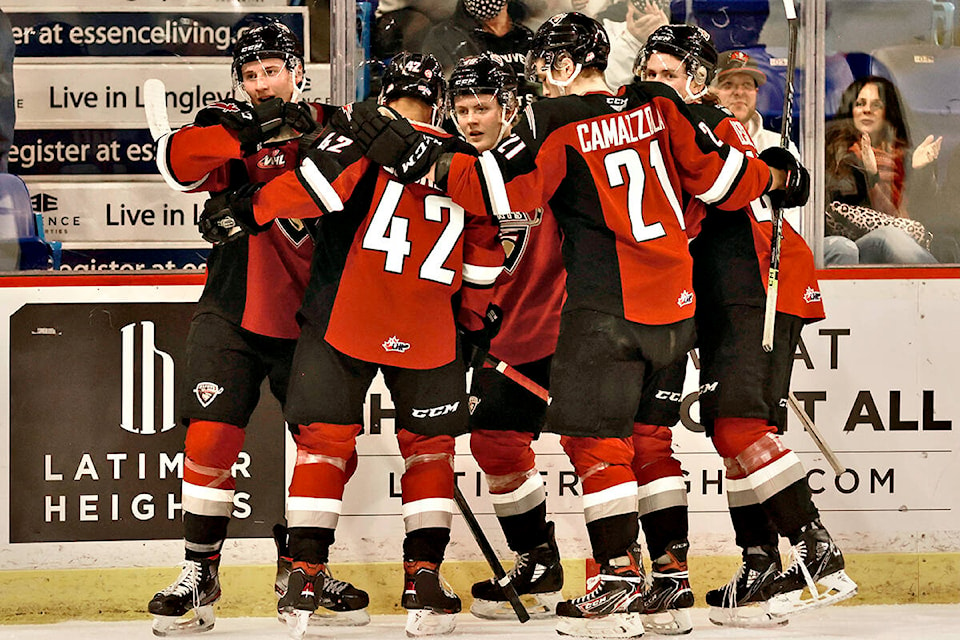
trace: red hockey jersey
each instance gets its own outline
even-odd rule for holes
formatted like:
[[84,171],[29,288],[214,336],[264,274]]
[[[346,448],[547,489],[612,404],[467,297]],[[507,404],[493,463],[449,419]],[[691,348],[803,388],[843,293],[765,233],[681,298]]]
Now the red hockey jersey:
[[[321,225],[348,217],[357,220],[339,278],[333,269],[314,269],[302,312],[313,320],[327,323],[326,340],[340,352],[365,361],[412,369],[431,369],[447,364],[457,356],[453,298],[460,291],[462,321],[477,328],[505,259],[494,217],[468,212],[428,181],[404,186],[385,170],[360,154],[351,139],[332,130],[323,133],[295,173],[267,184],[254,198],[254,211],[259,223],[276,216],[301,215],[304,202],[316,203],[311,215],[324,217]],[[440,137],[450,136],[438,128],[413,123],[425,133]],[[473,150],[465,143],[459,149]]]
[[[699,233],[689,246],[694,260],[694,284],[697,295],[702,304],[720,305],[737,304],[764,306],[771,250],[772,214],[767,197],[751,201],[748,207],[736,212],[722,211],[694,199],[690,199],[686,212],[688,229],[699,229]],[[825,318],[812,252],[803,239],[788,222],[784,219],[777,310],[813,321]],[[755,145],[743,125],[725,111],[712,105],[691,105],[691,111],[712,128],[717,137],[752,157],[758,156]]]
[[504,311],[502,326],[491,344],[490,353],[500,360],[515,365],[536,361],[551,355],[554,351],[559,333],[560,313],[565,294],[566,273],[563,266],[560,250],[561,238],[555,217],[548,211],[539,208],[531,212],[512,212],[499,218],[501,239],[507,250],[504,272],[496,281],[493,299]]
[[[260,234],[212,247],[207,262],[207,279],[198,307],[198,313],[212,312],[254,333],[271,337],[295,339],[300,335],[296,317],[309,277],[309,263],[313,245],[303,224],[296,218],[279,222]],[[160,172],[171,187],[180,191],[202,191],[217,192],[249,183],[266,182],[294,169],[297,164],[298,138],[267,144],[258,153],[243,157],[237,133],[219,125],[205,126],[188,125],[158,140],[157,161]],[[311,102],[318,123],[322,123],[330,106]]]
[[638,323],[656,325],[676,322],[693,316],[692,260],[687,247],[681,200],[683,190],[723,209],[740,209],[765,191],[770,178],[766,164],[716,140],[692,115],[673,90],[659,83],[641,83],[620,88],[617,94],[599,93],[543,100],[530,106],[511,136],[476,161],[466,156],[454,156],[446,183],[449,193],[468,206],[482,197],[495,213],[512,210],[530,210],[548,202],[563,232],[563,257],[568,276],[566,309],[586,308],[618,316]]

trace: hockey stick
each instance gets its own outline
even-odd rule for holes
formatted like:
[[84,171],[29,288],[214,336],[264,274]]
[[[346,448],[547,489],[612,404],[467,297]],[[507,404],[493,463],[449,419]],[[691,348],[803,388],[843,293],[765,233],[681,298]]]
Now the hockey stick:
[[806,431],[823,454],[830,465],[838,476],[842,474],[846,471],[846,467],[842,464],[830,446],[824,439],[821,433],[812,420],[800,404],[793,392],[788,392],[788,403],[790,407],[803,424]]
[[169,121],[166,104],[166,93],[163,81],[155,78],[151,78],[144,81],[143,90],[144,110],[149,129],[154,140],[158,139],[172,130]]
[[[803,424],[806,431],[822,453],[837,475],[844,473],[846,469],[814,423],[800,404],[793,392],[788,392],[788,405]],[[543,387],[518,371],[509,364],[488,355],[485,362],[490,365],[497,371],[530,392],[545,401],[549,402],[549,392]]]
[[502,566],[473,512],[459,488],[455,482],[454,487],[454,498],[472,534],[494,574],[497,583],[503,591],[520,622],[524,623],[530,620],[530,616],[520,599],[513,585]]
[[[772,226],[771,251],[763,329],[762,346],[764,351],[771,352],[773,348],[774,330],[778,293],[781,250],[783,231],[783,214],[782,207],[775,207],[772,216]],[[793,0],[783,0],[789,30],[788,41],[788,53],[782,116],[780,146],[787,150],[789,142],[794,94],[794,79],[798,46],[799,22]]]

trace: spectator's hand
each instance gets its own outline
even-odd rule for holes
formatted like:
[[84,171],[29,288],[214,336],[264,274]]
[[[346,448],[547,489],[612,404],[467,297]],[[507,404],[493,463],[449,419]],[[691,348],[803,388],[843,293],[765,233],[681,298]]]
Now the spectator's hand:
[[782,172],[782,180],[777,180],[770,190],[769,195],[773,206],[779,209],[803,206],[809,198],[810,186],[809,174],[792,153],[781,147],[771,147],[761,152],[759,156],[772,170]]
[[878,167],[870,136],[868,133],[863,133],[860,141],[862,161],[865,171],[870,175],[874,175],[878,174]]
[[254,215],[252,197],[265,183],[247,184],[235,190],[226,191],[208,199],[198,221],[198,228],[204,240],[216,244],[237,240],[248,235],[255,235],[269,228],[273,221],[263,225],[257,224]]
[[642,10],[638,9],[631,0],[627,2],[626,29],[641,42],[645,42],[656,29],[669,23],[668,17],[656,2],[648,0],[643,0]]
[[933,135],[928,135],[917,147],[914,152],[912,158],[912,166],[915,170],[926,166],[934,161],[939,157],[942,140],[942,136],[934,139]]
[[482,319],[482,328],[473,330],[458,324],[458,332],[460,333],[463,351],[463,357],[468,368],[476,368],[482,365],[490,348],[491,341],[499,332],[502,322],[502,311],[500,307],[490,302]]

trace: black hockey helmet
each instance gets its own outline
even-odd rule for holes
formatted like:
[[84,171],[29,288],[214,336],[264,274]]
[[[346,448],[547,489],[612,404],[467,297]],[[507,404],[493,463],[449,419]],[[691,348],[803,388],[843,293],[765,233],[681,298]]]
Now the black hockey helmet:
[[708,85],[714,77],[718,61],[718,53],[708,32],[698,26],[685,24],[662,25],[652,33],[639,53],[634,66],[634,74],[640,76],[650,57],[657,52],[673,55],[685,64],[687,75],[701,85]]
[[283,23],[274,21],[248,29],[238,38],[233,50],[233,72],[237,83],[242,80],[241,72],[243,65],[256,59],[277,58],[284,60],[289,70],[294,71],[298,63],[302,68],[304,64],[304,53],[302,45],[294,33]]
[[519,104],[517,74],[499,55],[486,53],[475,56],[471,56],[461,59],[453,71],[449,83],[449,102],[452,109],[455,98],[464,95],[492,94],[504,111],[515,111]]
[[525,75],[532,82],[538,81],[535,65],[537,59],[543,59],[551,70],[563,55],[569,56],[572,61],[584,68],[595,68],[601,71],[606,70],[610,49],[610,43],[607,33],[601,24],[592,18],[577,12],[556,14],[541,25],[534,37],[526,59]]
[[413,52],[402,52],[393,57],[383,74],[378,102],[384,104],[389,101],[404,96],[419,99],[432,107],[434,112],[432,124],[439,125],[443,118],[446,92],[446,84],[441,64],[433,55]]

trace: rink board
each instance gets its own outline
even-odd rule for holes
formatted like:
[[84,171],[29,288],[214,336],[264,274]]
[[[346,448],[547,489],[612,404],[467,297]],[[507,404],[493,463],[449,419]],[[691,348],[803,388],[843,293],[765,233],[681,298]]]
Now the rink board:
[[[178,459],[184,430],[176,426],[175,381],[192,304],[201,293],[198,279],[141,278],[8,279],[0,289],[0,312],[9,318],[2,326],[0,439],[11,446],[0,450],[0,490],[6,497],[0,520],[0,584],[69,576],[81,584],[67,591],[67,609],[107,567],[117,583],[116,598],[141,601],[159,587],[132,567],[146,567],[165,584],[177,572],[169,567],[181,557]],[[821,282],[829,318],[807,328],[795,363],[793,387],[849,471],[837,478],[792,415],[784,439],[800,455],[827,525],[879,601],[960,601],[960,528],[955,487],[960,486],[960,454],[956,434],[960,397],[954,391],[960,347],[954,324],[960,308],[960,278],[931,271],[930,279],[828,280]],[[403,465],[396,448],[389,395],[378,378],[368,397],[358,472],[348,486],[332,558],[349,576],[358,576],[387,610],[394,605],[402,528],[399,480]],[[283,487],[291,469],[293,449],[275,402],[265,402],[251,426],[238,474],[238,499],[223,562],[256,582],[268,581],[275,555],[269,529],[281,516]],[[725,581],[736,565],[719,460],[700,431],[694,391],[697,371],[690,365],[683,420],[675,429],[675,446],[687,474],[691,512],[692,573],[704,586]],[[578,568],[588,553],[577,479],[554,435],[546,434],[535,444],[562,553]],[[466,438],[459,438],[456,463],[460,485],[503,558],[509,556]],[[461,571],[463,585],[485,573],[475,544],[458,516],[447,556],[450,571]],[[0,617],[20,609],[10,589],[0,587]]]

